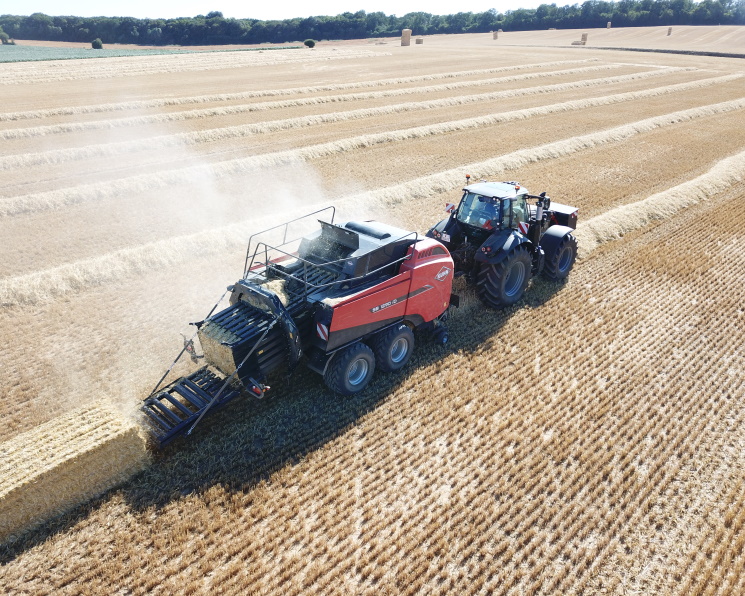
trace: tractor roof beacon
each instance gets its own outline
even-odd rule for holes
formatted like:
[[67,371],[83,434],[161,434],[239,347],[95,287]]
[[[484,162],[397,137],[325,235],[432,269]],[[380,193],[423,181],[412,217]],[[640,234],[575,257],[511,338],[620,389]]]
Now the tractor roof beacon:
[[[578,208],[553,202],[544,192],[539,195],[532,195],[517,182],[489,182],[483,181],[465,186],[459,205],[448,204],[446,210],[450,215],[428,231],[427,236],[441,241],[449,250],[454,260],[457,275],[467,275],[469,280],[476,284],[479,297],[487,306],[501,308],[516,303],[523,295],[532,277],[541,274],[550,280],[563,280],[569,275],[577,256],[577,241],[572,232],[577,226]],[[528,203],[535,198],[536,204]]]
[[[365,389],[377,368],[390,373],[406,366],[414,347],[414,330],[429,331],[440,344],[448,341],[445,323],[450,305],[457,306],[457,298],[451,294],[454,271],[453,259],[440,241],[375,221],[334,223],[335,209],[330,207],[253,235],[249,240],[243,277],[228,288],[231,305],[216,313],[220,300],[205,319],[195,324],[206,364],[197,371],[160,388],[175,363],[186,351],[195,357],[192,337],[141,407],[156,444],[162,448],[179,435],[188,434],[205,415],[224,406],[242,392],[262,399],[270,374],[282,367],[291,372],[300,361],[323,376],[330,390],[346,396]],[[318,220],[320,229],[301,237],[291,238],[322,213],[329,221]]]

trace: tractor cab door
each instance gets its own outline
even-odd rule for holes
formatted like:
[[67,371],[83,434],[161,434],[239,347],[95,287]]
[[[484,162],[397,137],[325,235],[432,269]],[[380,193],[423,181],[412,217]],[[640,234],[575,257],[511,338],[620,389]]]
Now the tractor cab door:
[[527,234],[529,227],[530,212],[525,195],[518,195],[518,197],[502,199],[502,229],[512,229],[520,231],[523,234]]

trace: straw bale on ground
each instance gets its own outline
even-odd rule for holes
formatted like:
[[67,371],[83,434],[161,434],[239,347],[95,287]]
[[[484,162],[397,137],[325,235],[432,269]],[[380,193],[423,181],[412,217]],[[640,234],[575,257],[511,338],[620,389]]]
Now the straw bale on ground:
[[146,466],[148,458],[144,440],[137,425],[106,405],[99,403],[80,408],[0,444],[0,541],[5,541],[14,534],[50,519],[122,482]]

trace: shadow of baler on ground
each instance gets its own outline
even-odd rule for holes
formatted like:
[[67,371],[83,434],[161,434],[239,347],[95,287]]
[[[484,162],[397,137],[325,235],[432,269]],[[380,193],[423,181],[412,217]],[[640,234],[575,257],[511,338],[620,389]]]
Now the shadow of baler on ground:
[[437,362],[451,352],[474,353],[516,313],[540,307],[562,289],[563,284],[536,279],[520,304],[501,311],[494,311],[481,306],[471,289],[463,291],[466,296],[465,307],[454,313],[449,324],[451,342],[445,347],[435,346],[425,334],[417,334],[417,347],[408,365],[399,373],[376,373],[367,390],[353,396],[341,397],[329,393],[320,376],[300,366],[290,377],[275,379],[271,390],[263,400],[237,398],[225,408],[204,419],[190,436],[177,439],[164,452],[155,452],[153,464],[121,486],[21,536],[16,542],[0,546],[0,564],[9,562],[26,550],[42,542],[52,535],[70,528],[92,511],[104,505],[115,491],[136,511],[160,508],[187,495],[203,492],[216,485],[221,485],[225,490],[247,492],[276,471],[303,458],[345,432],[389,397],[402,382],[422,369]]

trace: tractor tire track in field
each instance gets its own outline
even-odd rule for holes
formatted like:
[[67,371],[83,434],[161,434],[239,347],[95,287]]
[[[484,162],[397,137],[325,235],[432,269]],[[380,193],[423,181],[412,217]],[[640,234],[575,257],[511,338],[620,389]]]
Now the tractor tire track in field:
[[[120,179],[111,182],[97,183],[4,199],[0,199],[0,217],[54,209],[83,202],[125,196],[131,193],[152,190],[207,177],[223,178],[243,172],[274,167],[299,161],[305,161],[382,144],[439,135],[505,121],[509,118],[519,120],[543,113],[561,112],[591,106],[595,100],[578,100],[572,102],[502,114],[353,137],[313,146],[231,160],[210,165],[189,167]],[[491,160],[465,166],[474,169],[478,164],[490,172],[498,168],[517,167],[524,164],[568,154],[595,146],[622,140],[638,134],[698,118],[739,110],[745,108],[745,98],[717,103],[654,117],[606,130],[517,151]],[[437,174],[420,179],[428,181],[442,178],[445,174]]]
[[568,60],[508,66],[484,69],[470,70],[374,80],[360,82],[320,85],[282,89],[272,89],[234,93],[205,95],[175,98],[167,98],[92,105],[0,113],[0,121],[11,121],[29,119],[42,119],[47,117],[146,109],[179,105],[220,102],[267,97],[308,94],[402,84],[492,74],[536,68],[549,68],[574,64],[581,64],[600,61],[596,58],[580,60]]
[[[155,136],[137,140],[6,156],[0,159],[0,169],[8,169],[118,155],[161,147],[185,146],[214,142],[272,132],[366,118],[464,105],[485,101],[590,87],[595,85],[619,83],[666,74],[666,70],[651,72],[522,89],[389,105],[378,107],[306,116],[184,133]],[[504,113],[494,122],[503,122],[523,117],[552,113],[572,109],[581,109],[706,87],[738,79],[744,75],[734,74],[665,86],[646,90],[621,93],[598,98],[584,99]],[[477,125],[492,124],[491,120],[499,115],[482,117]]]

